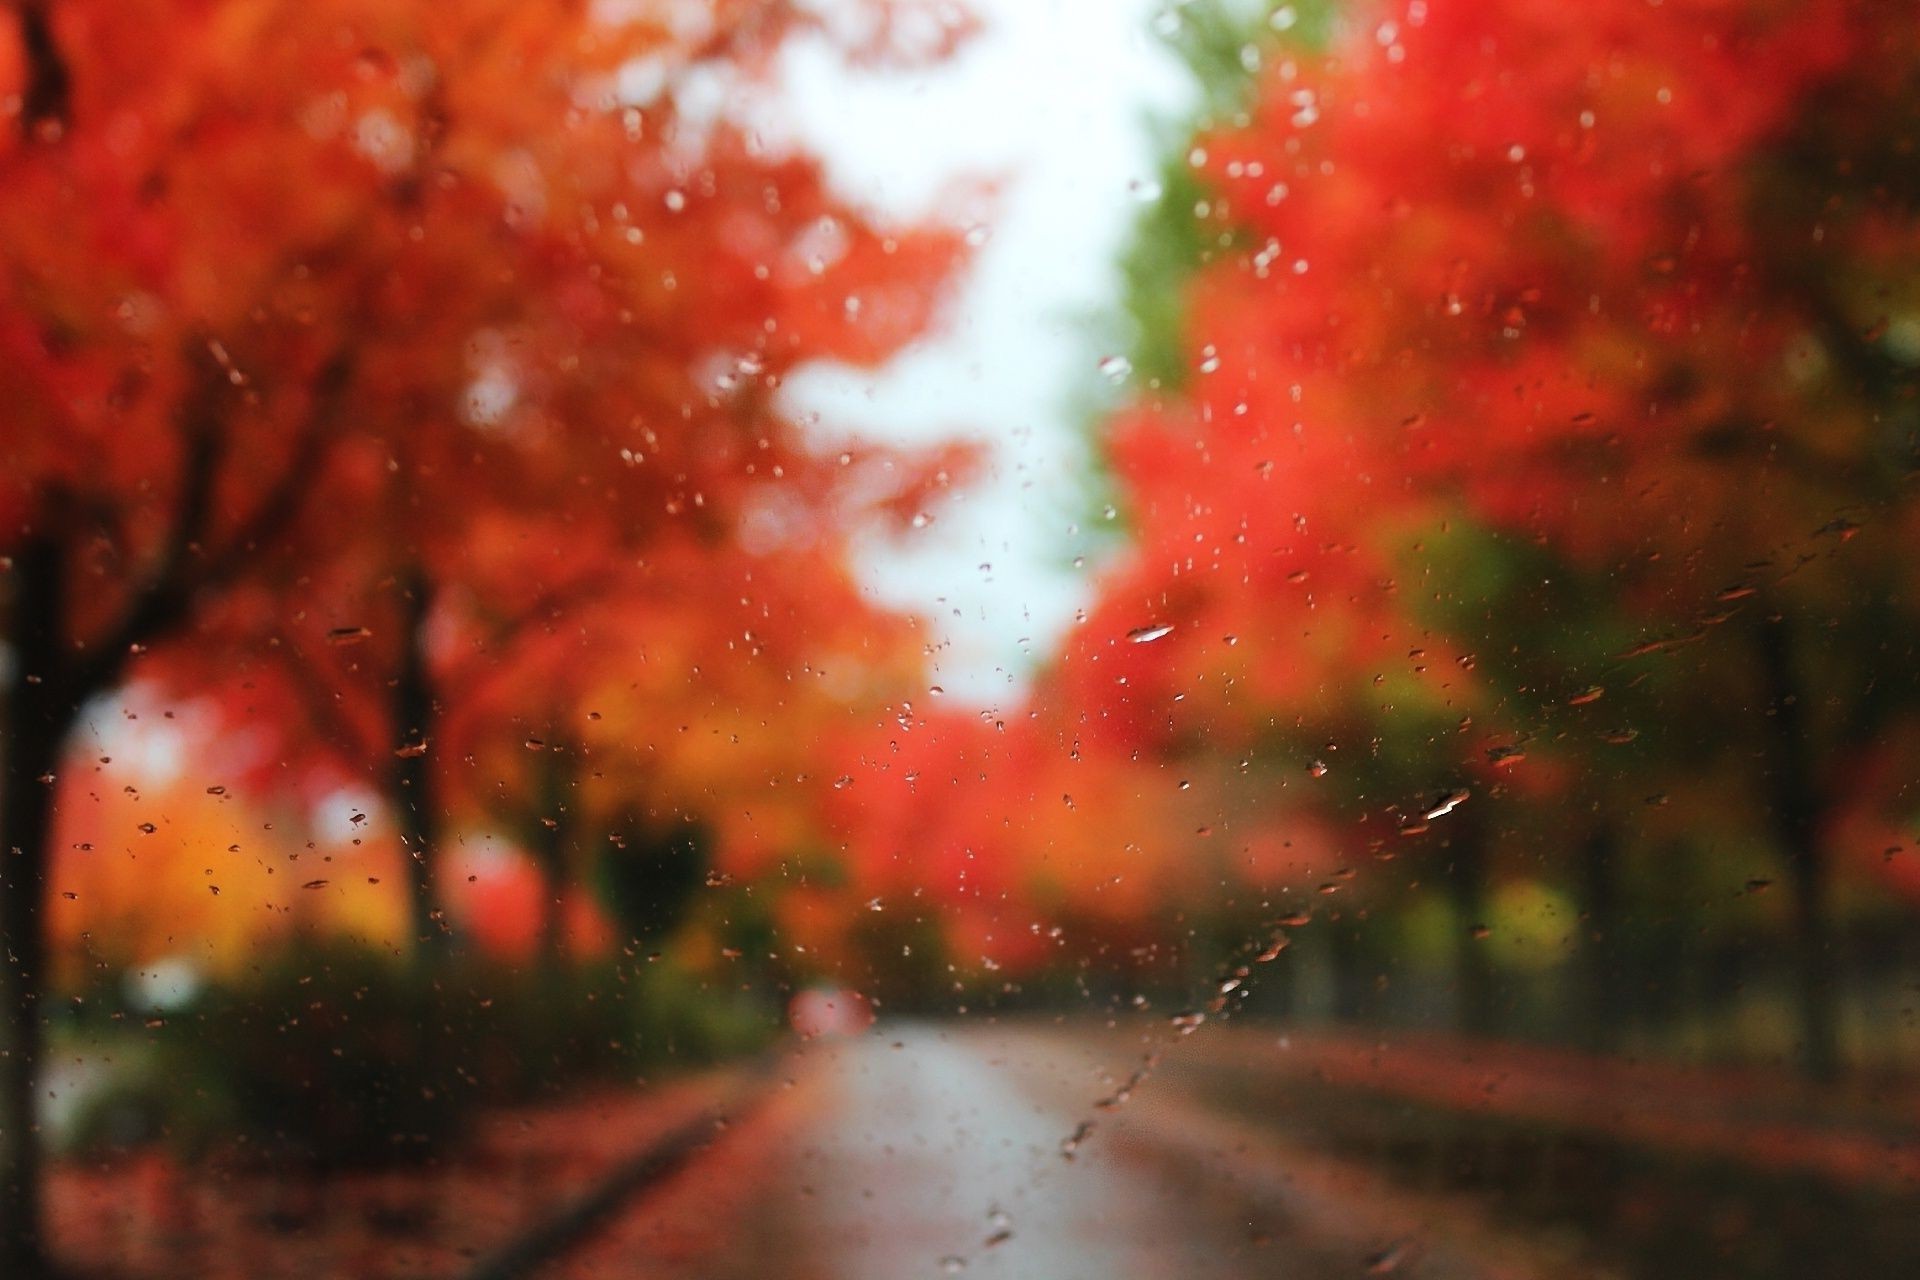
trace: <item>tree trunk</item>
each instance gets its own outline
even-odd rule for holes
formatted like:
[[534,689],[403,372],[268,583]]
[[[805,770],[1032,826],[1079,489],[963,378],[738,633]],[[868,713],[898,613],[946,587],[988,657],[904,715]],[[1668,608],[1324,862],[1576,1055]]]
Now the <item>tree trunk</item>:
[[1622,999],[1627,977],[1621,972],[1620,919],[1617,868],[1620,836],[1610,820],[1598,819],[1582,843],[1580,860],[1583,924],[1581,976],[1585,1025],[1578,1029],[1578,1038],[1594,1053],[1609,1053],[1618,1049],[1626,1015],[1626,1001]]
[[426,632],[432,605],[432,582],[417,568],[401,576],[401,656],[393,688],[392,719],[400,743],[405,744],[394,764],[391,801],[406,862],[408,897],[408,919],[414,967],[423,972],[436,967],[448,948],[448,933],[443,911],[439,907],[435,880],[440,824],[431,753],[438,709],[426,647]]
[[1352,1023],[1361,1021],[1366,1009],[1366,976],[1358,923],[1347,915],[1338,920],[1329,921],[1327,932],[1332,982],[1332,1015],[1337,1021]]
[[57,137],[69,122],[72,93],[71,73],[55,42],[46,0],[27,0],[17,6],[18,38],[27,66],[27,86],[20,99],[19,121],[22,138],[31,142],[42,136]]
[[1455,967],[1457,1032],[1470,1036],[1490,1036],[1496,1031],[1494,977],[1488,949],[1478,931],[1487,920],[1486,853],[1482,830],[1469,819],[1447,845],[1448,862],[1446,884],[1456,920]]
[[561,898],[566,886],[569,845],[572,838],[572,824],[566,791],[568,776],[558,744],[548,742],[539,767],[535,803],[538,807],[530,845],[541,878],[542,914],[536,961],[545,979],[552,981],[562,972],[564,959],[564,923]]
[[44,1237],[43,1172],[35,1112],[36,1086],[45,1040],[44,1005],[47,953],[44,908],[54,814],[51,776],[78,711],[59,677],[61,620],[64,616],[64,556],[52,539],[30,539],[15,557],[17,591],[9,609],[11,662],[5,708],[4,779],[0,784],[0,984],[0,1022],[5,1029],[0,1041],[0,1276],[29,1280],[48,1274]]
[[1262,1012],[1277,1019],[1292,1021],[1296,1017],[1298,977],[1293,948],[1290,946],[1265,966],[1265,972],[1260,974],[1256,995],[1262,998]]
[[1821,811],[1813,757],[1787,623],[1762,624],[1757,632],[1763,678],[1766,686],[1770,749],[1763,801],[1771,825],[1787,861],[1794,894],[1796,995],[1799,1008],[1801,1067],[1812,1080],[1830,1080],[1838,1074],[1840,1057],[1834,929],[1829,908],[1826,859],[1819,837]]

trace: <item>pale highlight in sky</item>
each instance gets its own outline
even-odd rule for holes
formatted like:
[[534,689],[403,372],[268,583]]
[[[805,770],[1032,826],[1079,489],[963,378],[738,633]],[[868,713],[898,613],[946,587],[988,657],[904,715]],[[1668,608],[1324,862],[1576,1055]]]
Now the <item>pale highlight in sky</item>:
[[1099,366],[1126,331],[1117,316],[1119,254],[1157,179],[1148,120],[1185,112],[1193,91],[1177,62],[1148,28],[1164,0],[974,0],[986,29],[951,63],[913,75],[854,74],[818,49],[797,52],[787,65],[796,117],[780,124],[822,150],[838,185],[860,202],[888,214],[951,216],[969,180],[992,179],[999,188],[980,220],[984,236],[939,333],[877,374],[834,368],[812,369],[789,384],[792,402],[826,424],[888,441],[929,442],[958,431],[989,446],[984,472],[899,547],[872,551],[867,578],[883,601],[927,616],[939,645],[937,678],[948,693],[987,704],[1005,701],[1087,600],[1090,569],[1071,565],[1087,538],[1073,526],[1101,519],[1084,486],[1087,454],[1078,415],[1114,390]]

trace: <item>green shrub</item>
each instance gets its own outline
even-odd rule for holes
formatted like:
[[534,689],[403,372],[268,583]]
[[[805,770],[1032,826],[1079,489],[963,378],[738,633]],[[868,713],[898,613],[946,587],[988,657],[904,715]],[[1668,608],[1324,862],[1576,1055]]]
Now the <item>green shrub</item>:
[[326,1169],[424,1158],[460,1136],[477,1109],[561,1093],[588,1083],[623,1083],[718,1061],[763,1047],[779,1027],[779,1006],[764,995],[715,989],[670,964],[602,961],[580,967],[520,969],[479,961],[460,962],[428,980],[389,957],[358,948],[307,944],[284,952],[243,980],[212,987],[128,1046],[110,1079],[92,1092],[71,1123],[68,1146],[99,1149],[159,1137],[192,1154],[231,1140],[270,1159]]

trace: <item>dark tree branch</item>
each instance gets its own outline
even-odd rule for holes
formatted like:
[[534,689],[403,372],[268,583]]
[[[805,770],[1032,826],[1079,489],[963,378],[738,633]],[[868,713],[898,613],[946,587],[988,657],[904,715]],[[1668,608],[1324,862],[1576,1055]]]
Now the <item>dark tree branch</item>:
[[16,7],[22,49],[27,65],[27,83],[22,99],[20,126],[23,135],[29,140],[51,135],[56,137],[71,122],[72,90],[71,72],[54,38],[50,18],[50,0],[20,0]]
[[351,377],[354,347],[350,338],[316,376],[313,408],[299,435],[286,465],[251,513],[241,521],[225,547],[209,557],[203,585],[216,586],[231,580],[258,548],[275,542],[290,529],[305,507],[304,497],[315,488],[319,471],[331,444],[338,411]]
[[607,596],[624,575],[624,570],[604,568],[585,573],[569,582],[545,590],[525,607],[502,620],[484,642],[466,659],[446,674],[445,684],[471,695],[515,674],[511,668],[497,661],[497,655],[509,649],[532,628],[555,618],[571,606],[594,602]]
[[78,702],[117,682],[136,649],[166,636],[186,621],[196,594],[231,582],[256,550],[279,539],[301,514],[332,440],[338,403],[346,386],[351,359],[345,346],[319,374],[314,406],[281,473],[222,548],[207,555],[201,543],[211,522],[221,462],[227,452],[225,435],[217,426],[211,393],[188,411],[183,427],[186,437],[178,499],[164,550],[153,572],[133,594],[118,621],[106,629],[106,636],[72,667],[65,682],[68,695]]
[[381,744],[370,740],[343,708],[332,690],[315,675],[315,663],[289,644],[274,646],[275,661],[309,713],[309,717],[320,727],[323,740],[328,738],[340,744],[344,763],[357,765],[390,753],[396,744]]

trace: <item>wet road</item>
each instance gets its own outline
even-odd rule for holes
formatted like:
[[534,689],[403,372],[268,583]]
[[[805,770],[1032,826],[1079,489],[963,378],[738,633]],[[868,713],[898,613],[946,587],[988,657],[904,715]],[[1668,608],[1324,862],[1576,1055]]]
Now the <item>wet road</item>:
[[[1116,1110],[1095,1106],[1129,1076],[1149,1048],[1120,1036],[1071,1036],[1042,1029],[948,1026],[894,1028],[807,1049],[772,1105],[716,1149],[713,1167],[654,1200],[569,1275],[646,1275],[688,1280],[895,1280],[956,1274],[1026,1280],[1199,1280],[1273,1276],[1303,1280],[1391,1273],[1429,1278],[1573,1275],[1482,1232],[1467,1217],[1438,1226],[1433,1203],[1412,1203],[1353,1168],[1333,1167],[1195,1105],[1183,1096],[1176,1062]],[[1089,1121],[1093,1126],[1068,1160],[1061,1145]]]
[[794,1225],[804,1256],[821,1260],[823,1274],[865,1280],[960,1271],[987,1276],[1107,1277],[1200,1275],[1207,1263],[1245,1248],[1245,1240],[1220,1240],[1217,1231],[1195,1232],[1190,1206],[1146,1169],[1110,1157],[1099,1145],[1097,1130],[1082,1141],[1070,1162],[1060,1148],[1090,1115],[1098,1086],[1073,1064],[1063,1064],[1036,1045],[930,1031],[886,1041],[867,1040],[827,1049],[833,1060],[830,1108],[798,1163],[802,1175],[819,1191],[820,1205]]

